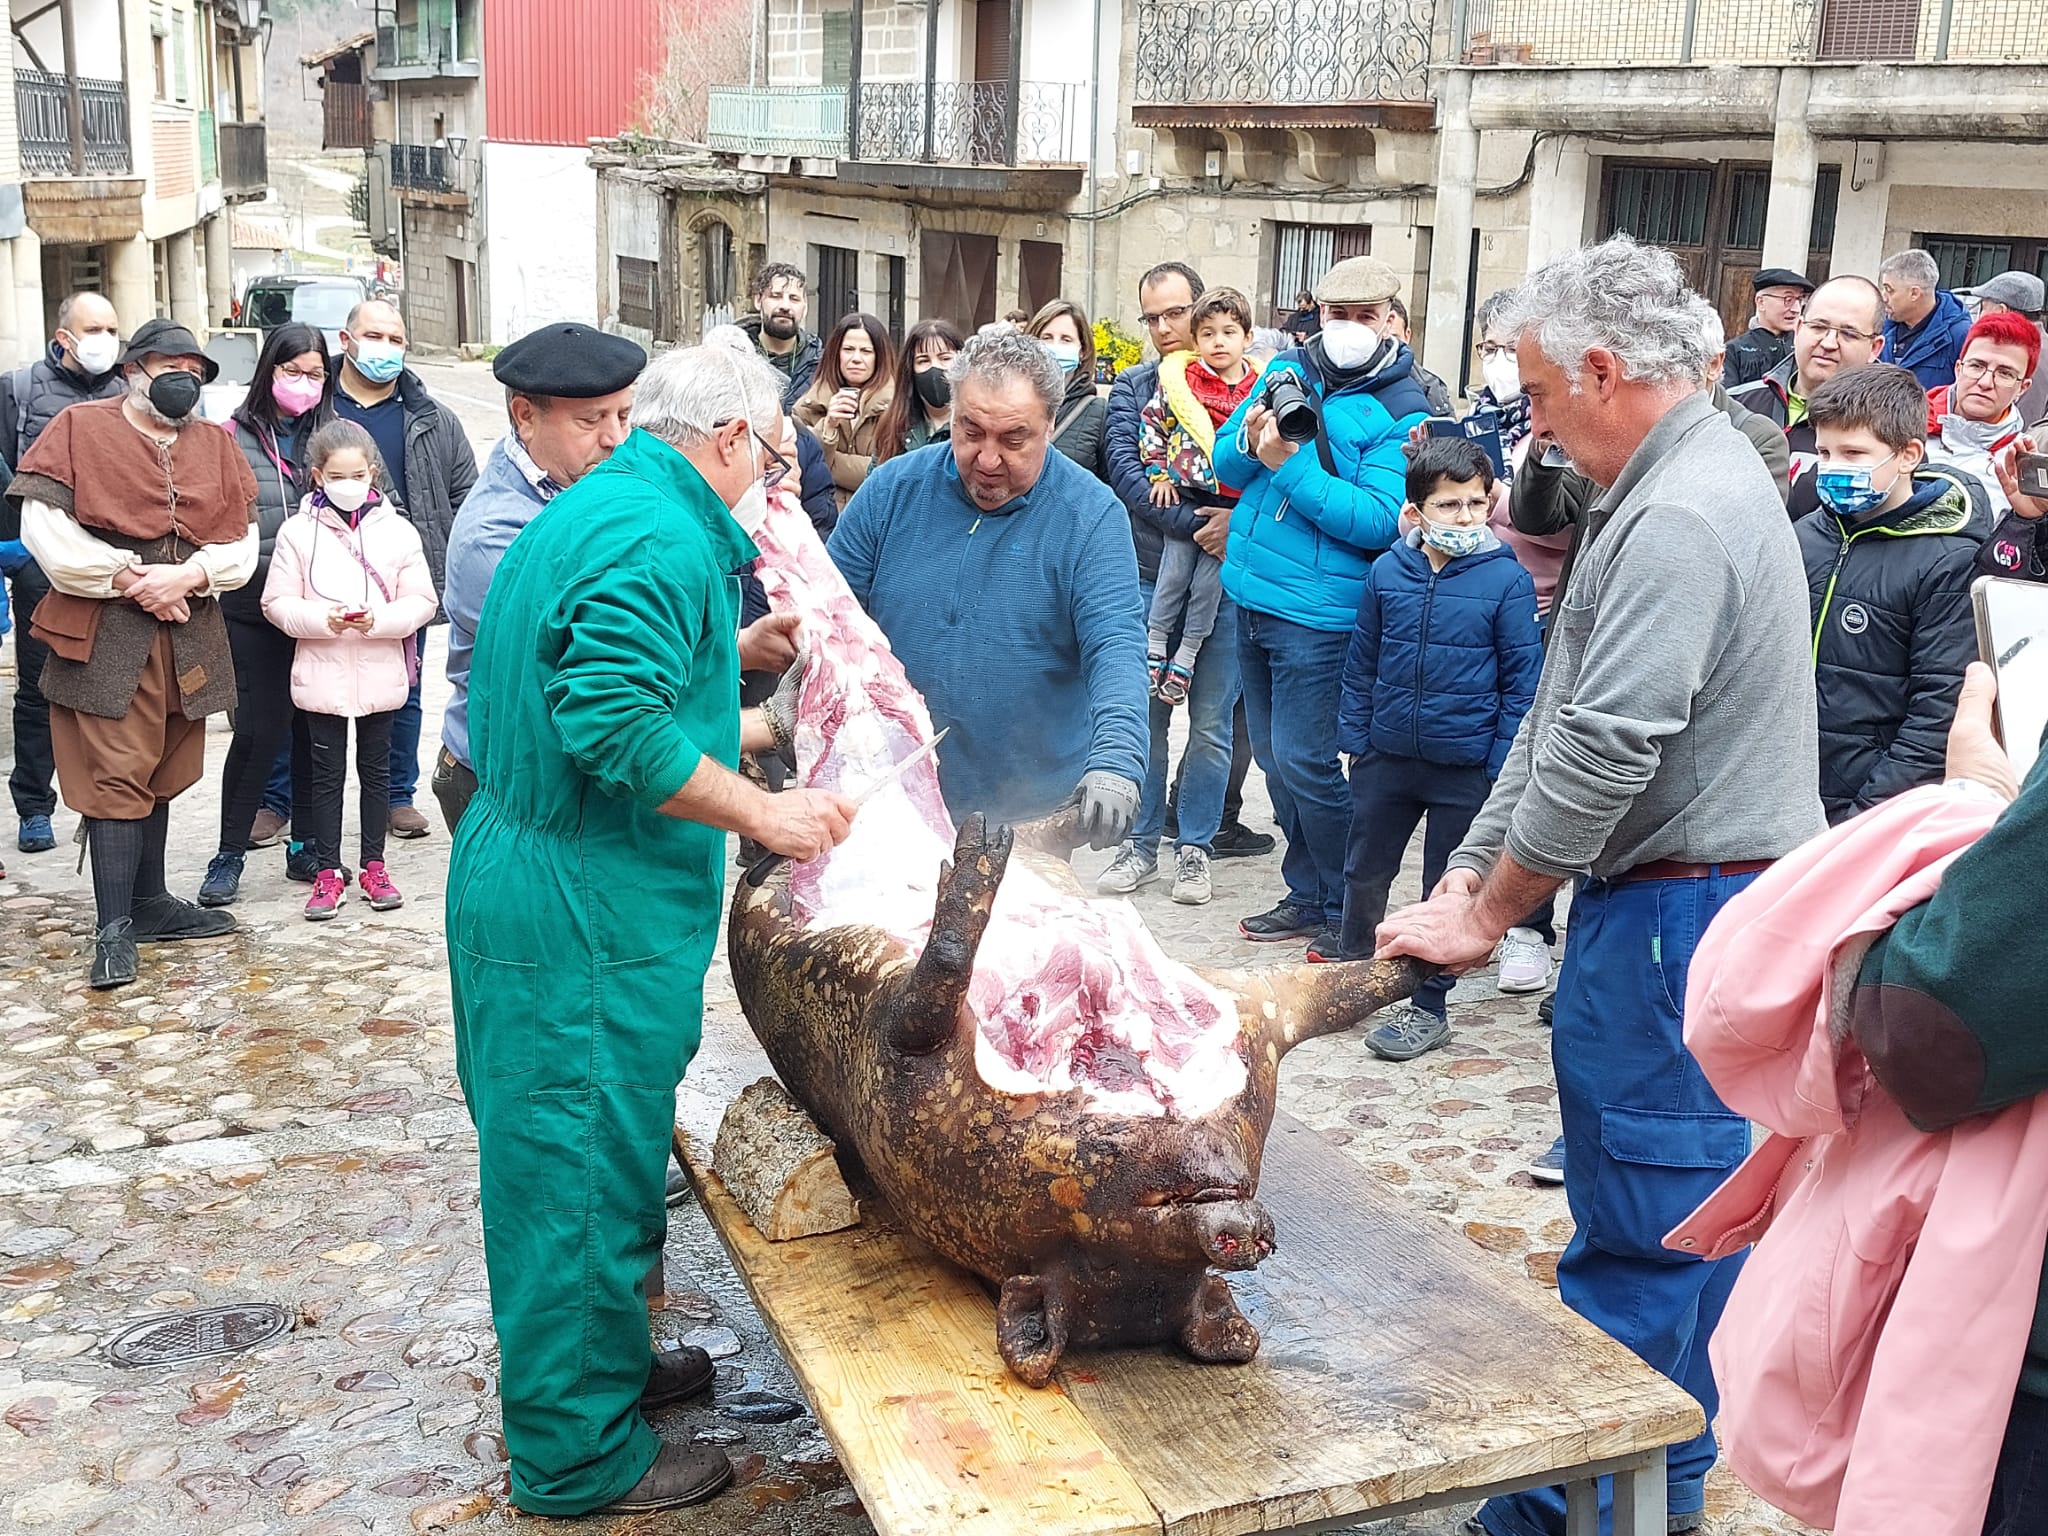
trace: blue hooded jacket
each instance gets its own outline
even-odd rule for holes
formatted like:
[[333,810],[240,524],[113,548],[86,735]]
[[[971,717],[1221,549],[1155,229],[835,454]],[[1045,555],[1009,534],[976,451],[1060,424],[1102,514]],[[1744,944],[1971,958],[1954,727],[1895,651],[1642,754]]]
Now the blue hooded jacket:
[[1924,391],[1955,383],[1955,366],[1973,322],[1965,305],[1952,291],[1937,290],[1934,310],[1916,327],[1907,328],[1888,318],[1884,325],[1884,347],[1880,359],[1903,367],[1914,373]]
[[[1311,344],[1275,357],[1257,388],[1218,432],[1212,460],[1219,480],[1243,489],[1231,522],[1222,585],[1240,607],[1318,630],[1338,633],[1352,628],[1374,555],[1395,542],[1404,499],[1407,431],[1431,413],[1427,397],[1413,377],[1414,357],[1404,344],[1365,382],[1328,394]],[[1325,469],[1316,443],[1303,443],[1278,471],[1265,468],[1244,439],[1243,419],[1282,370],[1298,372],[1320,404],[1334,472]]]
[[1531,706],[1544,657],[1533,580],[1502,541],[1490,534],[1482,548],[1434,570],[1414,531],[1373,566],[1361,600],[1343,674],[1338,721],[1338,747],[1347,754],[1374,752],[1447,766],[1485,766],[1489,777],[1497,777],[1520,723]]

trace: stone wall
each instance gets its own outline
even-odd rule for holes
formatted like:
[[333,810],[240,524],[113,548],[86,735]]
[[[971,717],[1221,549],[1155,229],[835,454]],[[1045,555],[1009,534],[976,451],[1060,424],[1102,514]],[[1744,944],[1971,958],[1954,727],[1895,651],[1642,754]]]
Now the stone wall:
[[451,260],[469,263],[472,287],[469,297],[471,333],[483,336],[485,320],[480,294],[476,293],[474,268],[478,254],[468,213],[457,210],[412,204],[405,208],[406,230],[404,303],[409,341],[415,345],[453,349],[457,344],[457,297]]
[[[824,13],[849,16],[850,4],[817,5],[816,0],[769,0],[767,22],[768,84],[782,86],[819,85],[824,80]],[[899,0],[863,5],[864,44],[862,78],[874,82],[924,79],[924,6]]]

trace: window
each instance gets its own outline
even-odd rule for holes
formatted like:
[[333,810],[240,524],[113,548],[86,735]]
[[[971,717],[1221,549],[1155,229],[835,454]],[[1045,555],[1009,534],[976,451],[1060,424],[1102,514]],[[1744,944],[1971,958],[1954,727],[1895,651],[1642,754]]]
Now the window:
[[1706,167],[1659,167],[1640,165],[1614,166],[1601,232],[1602,239],[1624,230],[1642,242],[1666,245],[1701,245],[1706,243],[1709,210],[1714,188],[1714,170]]
[[184,11],[172,12],[171,48],[174,98],[181,104],[190,100],[188,56],[189,52],[189,30],[190,18]]
[[1294,312],[1297,293],[1313,290],[1316,283],[1339,261],[1371,252],[1371,226],[1275,225],[1275,254],[1272,283],[1272,303],[1277,316]]
[[884,256],[883,265],[885,322],[891,335],[898,343],[902,342],[906,326],[906,300],[907,296],[906,259],[900,256]]
[[1913,237],[1914,245],[1927,251],[1935,260],[1940,270],[1941,286],[1948,289],[1972,286],[2000,273],[2017,270],[2032,273],[2048,281],[2048,240],[2016,237],[1920,233]]
[[150,12],[150,35],[155,99],[170,100],[172,81],[169,40],[169,26],[165,10],[161,4],[152,4]]
[[820,333],[828,333],[842,317],[861,309],[857,269],[859,252],[853,249],[816,243],[811,248],[812,284],[811,321]]
[[710,222],[697,235],[699,268],[701,277],[705,327],[728,322],[733,318],[736,281],[734,266],[734,245],[731,228],[722,222]]
[[656,296],[658,280],[658,264],[652,260],[619,255],[617,262],[618,319],[621,326],[652,332],[656,323]]

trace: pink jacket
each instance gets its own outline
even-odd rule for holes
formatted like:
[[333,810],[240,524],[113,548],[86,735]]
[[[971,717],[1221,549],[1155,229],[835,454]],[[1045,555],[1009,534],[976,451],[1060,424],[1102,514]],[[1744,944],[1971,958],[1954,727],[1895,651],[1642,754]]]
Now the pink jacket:
[[1872,1076],[1847,1027],[1847,995],[1871,941],[1938,887],[1944,868],[1997,819],[1995,802],[1937,784],[1890,799],[1781,860],[1726,906],[1701,941],[1690,969],[1684,1040],[1725,1102],[1773,1132],[1726,1184],[1665,1240],[1667,1246],[1710,1259],[1755,1243],[1710,1346],[1722,1400],[1719,1429],[1731,1469],[1763,1498],[1809,1524],[1853,1536],[1980,1536],[1994,1469],[2034,1314],[2048,1229],[2048,1103],[2036,1098],[1933,1135],[1915,1130]]
[[[367,509],[355,530],[333,508],[315,508],[309,496],[277,534],[261,605],[268,621],[298,641],[291,678],[293,703],[308,712],[354,718],[398,709],[411,689],[406,641],[431,621],[438,603],[421,542],[413,526],[382,499]],[[335,607],[368,609],[373,622],[369,633],[334,634],[328,628],[328,617]]]

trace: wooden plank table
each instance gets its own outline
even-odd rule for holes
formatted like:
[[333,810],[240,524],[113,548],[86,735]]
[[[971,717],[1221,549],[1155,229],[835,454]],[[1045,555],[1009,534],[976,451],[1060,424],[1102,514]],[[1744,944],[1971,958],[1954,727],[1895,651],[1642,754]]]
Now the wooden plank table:
[[710,1170],[710,1137],[698,1126],[679,1137],[705,1209],[785,1353],[880,1536],[1117,1536],[1319,1531],[1533,1486],[1567,1484],[1569,1536],[1597,1532],[1596,1478],[1615,1477],[1615,1536],[1663,1536],[1666,1446],[1698,1434],[1703,1420],[1693,1399],[1557,1301],[1508,1275],[1441,1224],[1405,1205],[1312,1131],[1282,1115],[1269,1141],[1260,1192],[1278,1227],[1279,1251],[1255,1272],[1230,1279],[1265,1341],[1248,1367],[1201,1366],[1165,1349],[1071,1353],[1055,1387],[1034,1391],[1009,1376],[994,1347],[994,1307],[985,1289],[902,1230],[885,1204],[865,1202],[859,1229],[774,1245],[759,1237]]

